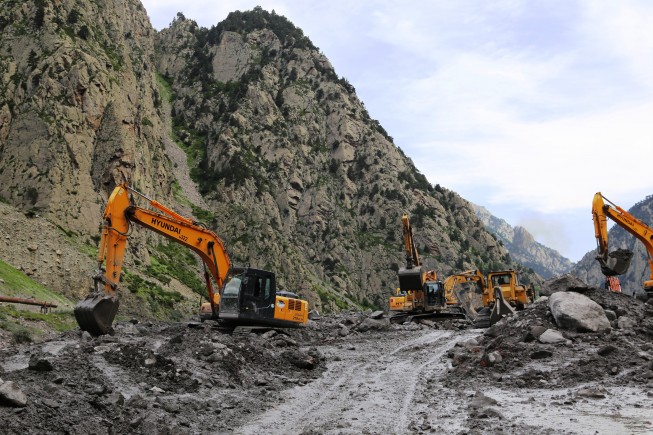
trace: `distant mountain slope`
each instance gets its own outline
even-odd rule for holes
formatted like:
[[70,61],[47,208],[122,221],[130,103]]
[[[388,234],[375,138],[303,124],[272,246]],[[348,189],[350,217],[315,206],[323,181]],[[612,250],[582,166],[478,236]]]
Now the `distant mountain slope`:
[[573,263],[553,249],[545,246],[534,240],[533,236],[523,227],[519,226],[513,227],[504,220],[494,216],[485,208],[481,206],[474,205],[477,215],[488,231],[496,235],[510,254],[513,260],[525,266],[530,268],[545,279],[564,274],[571,270]]
[[[648,263],[646,250],[641,242],[621,228],[609,220],[608,224],[612,226],[609,231],[609,250],[613,251],[619,248],[633,250],[634,254],[630,267],[626,274],[619,276],[623,292],[630,294],[643,293],[642,287],[644,281],[649,279],[651,272]],[[584,255],[582,259],[573,267],[571,273],[591,285],[599,287],[603,285],[605,279],[595,258],[597,250],[593,250]],[[653,226],[653,195],[650,195],[627,210],[631,214],[649,226]],[[609,198],[620,205],[617,198]]]

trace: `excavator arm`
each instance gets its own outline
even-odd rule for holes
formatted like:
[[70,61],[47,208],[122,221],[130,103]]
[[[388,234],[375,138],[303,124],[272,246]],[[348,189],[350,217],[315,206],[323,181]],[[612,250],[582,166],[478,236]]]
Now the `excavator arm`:
[[406,268],[409,269],[420,266],[421,264],[418,252],[414,242],[412,228],[409,221],[409,216],[405,213],[402,217],[402,222],[404,241],[405,248]]
[[[132,189],[126,183],[116,187],[110,196],[104,212],[104,221],[98,253],[98,269],[94,278],[96,291],[84,300],[78,303],[74,310],[77,321],[81,329],[95,335],[105,334],[109,331],[118,309],[119,301],[117,292],[131,222],[141,225],[191,249],[199,255],[208,270],[205,274],[208,297],[214,316],[218,314],[219,294],[214,292],[209,273],[220,289],[230,268],[230,260],[222,240],[214,233],[195,221],[180,215],[159,203]],[[132,204],[130,192],[145,198],[156,211],[138,207]]]
[[[402,268],[398,271],[399,285],[402,292],[422,292],[425,281],[427,280],[426,271],[423,270],[417,249],[414,241],[413,234],[408,215],[404,214],[402,217],[402,223],[404,242],[406,264],[406,268]],[[430,277],[434,280],[437,278],[435,274]]]
[[457,296],[455,293],[455,287],[460,284],[469,283],[477,283],[481,290],[484,291],[486,287],[485,278],[481,272],[477,270],[470,270],[461,272],[457,274],[451,275],[446,278],[443,283],[445,295],[447,302],[452,304],[459,303]]
[[633,255],[632,251],[620,250],[610,253],[608,246],[607,218],[609,218],[640,241],[645,247],[647,251],[649,268],[651,272],[649,279],[644,284],[644,289],[650,294],[653,290],[653,230],[642,222],[620,207],[610,201],[599,192],[594,195],[592,207],[592,212],[595,232],[598,248],[598,254],[596,258],[599,262],[603,273],[608,277],[624,274],[627,270]]

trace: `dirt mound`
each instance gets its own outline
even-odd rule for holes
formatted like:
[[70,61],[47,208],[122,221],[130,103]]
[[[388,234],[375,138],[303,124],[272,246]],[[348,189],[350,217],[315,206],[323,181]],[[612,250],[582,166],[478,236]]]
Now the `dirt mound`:
[[611,331],[604,333],[581,333],[562,330],[555,323],[548,306],[548,298],[543,297],[513,317],[505,318],[487,330],[478,338],[461,343],[449,352],[453,368],[450,374],[452,385],[466,385],[482,383],[486,385],[511,383],[518,387],[535,388],[571,387],[591,381],[599,381],[605,386],[622,386],[632,384],[653,385],[653,307],[627,295],[579,285],[573,280],[563,277],[549,282],[549,288],[556,291],[573,290],[581,292],[600,305],[611,322]]
[[323,369],[323,358],[316,348],[301,346],[302,337],[322,338],[322,334],[310,328],[302,331],[270,330],[255,333],[243,328],[231,332],[213,328],[208,324],[190,328],[184,324],[125,324],[116,325],[116,335],[93,338],[78,331],[63,334],[57,340],[3,351],[0,356],[2,382],[12,381],[29,398],[24,406],[5,407],[0,416],[0,424],[8,433],[51,432],[96,433],[163,433],[167,431],[194,432],[225,431],[252,412],[283,398],[281,392],[290,386],[306,383],[319,376]]

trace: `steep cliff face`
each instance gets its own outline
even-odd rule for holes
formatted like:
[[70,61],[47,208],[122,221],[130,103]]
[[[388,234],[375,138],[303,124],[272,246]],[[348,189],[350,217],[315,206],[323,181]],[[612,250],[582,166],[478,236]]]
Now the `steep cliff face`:
[[258,9],[245,13],[234,13],[217,26],[206,30],[179,15],[169,28],[160,32],[158,45],[158,69],[170,81],[175,98],[172,103],[177,135],[193,161],[200,187],[217,219],[215,223],[238,260],[277,270],[287,286],[308,295],[319,295],[318,304],[340,297],[362,303],[369,301],[383,306],[389,290],[396,285],[396,269],[403,264],[400,217],[405,212],[410,213],[420,249],[428,264],[442,273],[504,261],[506,253],[481,226],[469,204],[451,191],[430,185],[377,122],[371,118],[348,81],[338,77],[329,62],[298,29],[282,17]]
[[87,235],[96,233],[102,206],[108,192],[116,183],[127,180],[144,190],[169,193],[171,181],[167,160],[161,145],[165,130],[162,125],[153,49],[154,33],[144,8],[138,1],[79,2],[71,0],[41,2],[4,2],[0,15],[2,38],[0,42],[0,198],[24,210],[32,210],[44,214],[73,232]]
[[475,209],[478,216],[485,226],[491,233],[495,234],[509,252],[513,260],[531,269],[545,279],[547,279],[567,273],[571,270],[573,263],[569,260],[558,253],[558,252],[535,241],[532,235],[524,228],[520,226],[513,227],[504,220],[493,216],[486,208],[474,205]]
[[[639,293],[643,294],[643,282],[650,278],[651,272],[648,262],[647,252],[643,244],[633,236],[617,225],[613,225],[608,232],[609,242],[609,250],[613,251],[620,248],[632,250],[634,254],[628,271],[619,277],[623,292],[632,295]],[[605,278],[596,259],[597,251],[593,250],[584,255],[582,259],[572,269],[571,273],[593,286],[600,287],[604,286]],[[653,196],[649,195],[627,211],[648,226],[653,226]]]
[[[383,307],[392,288],[397,287],[396,272],[404,263],[401,215],[409,212],[423,263],[443,274],[473,268],[488,270],[511,266],[508,253],[483,227],[470,204],[452,191],[430,184],[377,121],[371,118],[349,82],[337,75],[328,60],[301,31],[283,17],[261,10],[234,13],[215,27],[206,30],[179,14],[170,27],[157,34],[152,30],[142,6],[136,1],[79,2],[63,0],[55,3],[38,0],[34,2],[11,2],[0,13],[0,158],[0,199],[16,208],[43,216],[52,231],[60,230],[73,249],[94,247],[100,214],[108,193],[116,183],[127,180],[140,191],[201,218],[224,239],[234,262],[275,270],[283,288],[301,293],[316,309],[337,309],[353,305]],[[135,231],[128,267],[136,265],[158,285],[169,289],[179,282],[161,277],[175,268],[174,259],[165,266],[148,267],[150,254],[182,255],[159,247],[159,239]],[[31,270],[44,259],[11,255],[13,265]],[[46,277],[52,288],[66,288],[58,273]],[[0,255],[13,252],[9,245],[0,248]],[[24,244],[38,236],[25,233]]]

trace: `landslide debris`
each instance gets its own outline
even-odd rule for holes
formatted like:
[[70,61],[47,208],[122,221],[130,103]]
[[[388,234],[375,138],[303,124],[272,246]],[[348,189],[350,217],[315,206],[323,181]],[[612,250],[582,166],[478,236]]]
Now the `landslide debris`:
[[330,316],[314,316],[307,327],[302,329],[238,328],[233,329],[218,327],[213,323],[151,323],[123,322],[115,324],[115,334],[94,338],[78,329],[58,335],[55,339],[38,343],[12,345],[0,350],[0,425],[5,433],[142,433],[147,434],[176,433],[214,433],[229,432],[263,411],[285,400],[284,390],[308,383],[321,376],[325,369],[326,358],[320,351],[320,345],[376,334],[404,333],[412,328],[430,328],[426,325],[390,325],[388,319],[378,315],[351,312]]
[[56,340],[4,349],[0,353],[0,422],[5,433],[210,433],[228,430],[251,413],[283,399],[282,391],[291,386],[305,383],[320,375],[323,369],[323,357],[316,347],[299,345],[308,337],[322,337],[317,330],[268,330],[260,334],[237,328],[233,331],[213,328],[207,323],[190,328],[185,324],[143,324],[121,323],[116,325],[116,334],[94,338],[77,330],[62,334]]
[[451,359],[452,368],[449,378],[452,387],[478,385],[491,386],[510,385],[519,388],[568,388],[595,381],[604,387],[634,385],[653,386],[653,306],[625,294],[584,286],[566,276],[546,282],[549,293],[556,296],[564,292],[575,292],[577,296],[570,299],[587,298],[601,308],[609,326],[602,332],[579,332],[565,328],[565,324],[558,324],[551,311],[549,298],[544,296],[513,317],[505,318],[485,331],[481,336],[460,343],[447,354]]

